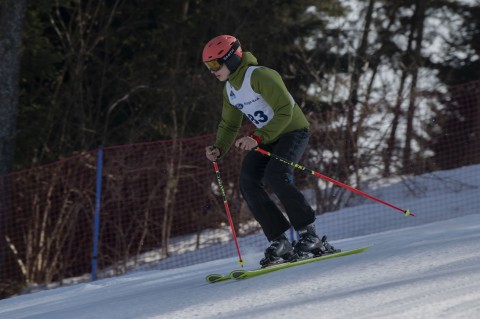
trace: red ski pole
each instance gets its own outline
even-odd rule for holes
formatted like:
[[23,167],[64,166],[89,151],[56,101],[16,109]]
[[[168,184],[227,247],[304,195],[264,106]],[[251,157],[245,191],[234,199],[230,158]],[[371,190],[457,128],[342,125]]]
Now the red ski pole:
[[218,166],[216,162],[213,162],[218,184],[222,195],[225,208],[227,217],[230,225],[231,231],[235,244],[239,259],[238,261],[239,263],[242,267],[243,269],[244,262],[241,256],[236,234],[228,203],[223,185],[221,178],[220,172]]
[[407,216],[416,216],[408,210],[404,210],[389,203],[368,194],[352,187],[329,177],[321,174],[315,171],[288,160],[257,147],[255,150],[263,154],[274,158],[284,163],[292,166],[295,168],[309,172],[311,174],[335,184],[358,194],[373,200],[390,207],[403,213]]

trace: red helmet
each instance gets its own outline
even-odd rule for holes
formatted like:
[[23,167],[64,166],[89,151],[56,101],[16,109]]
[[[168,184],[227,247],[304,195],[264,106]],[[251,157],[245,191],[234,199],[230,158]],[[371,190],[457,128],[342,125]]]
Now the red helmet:
[[205,46],[203,51],[202,58],[203,62],[211,61],[216,59],[220,59],[224,63],[234,54],[240,58],[242,57],[242,50],[239,42],[236,37],[229,35],[220,35],[210,40]]

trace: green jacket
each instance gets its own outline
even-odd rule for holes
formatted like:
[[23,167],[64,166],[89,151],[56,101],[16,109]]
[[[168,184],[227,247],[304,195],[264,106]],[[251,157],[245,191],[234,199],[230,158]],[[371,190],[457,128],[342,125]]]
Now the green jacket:
[[[256,129],[252,134],[260,139],[262,144],[268,144],[276,141],[284,134],[293,131],[310,127],[308,121],[297,103],[292,109],[289,93],[281,77],[277,71],[267,68],[262,67],[253,71],[251,78],[251,86],[254,91],[262,96],[274,111],[274,116],[271,121],[261,128]],[[224,86],[223,95],[223,105],[221,121],[218,127],[216,141],[214,146],[220,149],[222,157],[227,152],[235,141],[243,121],[243,113],[230,103],[227,94],[226,88]],[[243,83],[246,71],[249,66],[254,66],[258,65],[257,60],[253,54],[249,52],[244,52],[242,58],[241,64],[234,73],[230,75],[228,80],[233,87],[238,90]]]

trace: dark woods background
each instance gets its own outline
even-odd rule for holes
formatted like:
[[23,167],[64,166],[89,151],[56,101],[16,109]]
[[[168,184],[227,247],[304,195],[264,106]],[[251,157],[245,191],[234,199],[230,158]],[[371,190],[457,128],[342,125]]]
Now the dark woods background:
[[[289,78],[304,78],[290,67],[305,62],[294,52],[295,40],[322,29],[323,22],[304,13],[309,1],[282,2],[248,1],[42,1],[30,4],[26,14],[25,23],[18,125],[16,169],[49,162],[76,151],[92,149],[100,145],[111,145],[192,136],[215,131],[220,113],[221,85],[210,76],[201,62],[201,53],[204,45],[211,37],[224,33],[234,34],[240,38],[245,49],[253,49],[261,62],[279,68]],[[330,11],[340,11],[336,4]]]
[[[25,4],[18,112],[16,130],[14,171],[53,161],[73,153],[98,147],[192,136],[214,132],[220,115],[222,85],[210,76],[201,62],[202,46],[212,37],[222,33],[235,34],[241,41],[243,48],[254,53],[261,64],[276,69],[283,75],[289,89],[316,127],[323,128],[324,134],[313,142],[338,154],[338,165],[355,170],[359,138],[366,133],[366,119],[375,114],[388,114],[392,123],[379,146],[386,150],[381,165],[385,174],[390,174],[392,164],[409,171],[405,165],[412,158],[411,141],[416,138],[412,126],[416,106],[405,107],[407,95],[424,91],[434,95],[437,87],[457,84],[479,79],[480,9],[460,2],[419,0],[403,1],[360,1],[353,3],[332,0],[322,1],[200,1],[112,1],[49,1],[1,0],[4,21],[21,24],[19,17],[4,12],[14,10],[12,3]],[[454,38],[446,39],[435,55],[423,55],[419,48],[429,46],[436,39],[448,37],[434,26],[426,27],[427,17],[436,17],[436,23],[455,26]],[[437,137],[448,129],[447,120],[441,120],[428,132],[429,148],[440,149],[449,139]],[[436,76],[438,81],[426,89],[418,87],[419,68]],[[395,83],[380,78],[379,73],[386,68],[396,77]],[[438,107],[433,115],[442,118],[448,116],[447,107]],[[345,16],[357,12],[354,21],[345,21]],[[400,98],[386,100],[387,90]],[[400,132],[398,128],[403,123],[411,128]],[[446,168],[449,161],[439,161]],[[342,125],[331,127],[338,120]],[[467,136],[472,131],[465,127]]]

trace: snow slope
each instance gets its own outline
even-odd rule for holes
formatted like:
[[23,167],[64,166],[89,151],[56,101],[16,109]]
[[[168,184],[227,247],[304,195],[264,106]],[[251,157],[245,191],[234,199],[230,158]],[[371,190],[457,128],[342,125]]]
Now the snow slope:
[[[207,285],[203,277],[212,272],[227,273],[238,266],[235,258],[227,258],[178,269],[139,271],[123,276],[23,295],[0,301],[0,319],[39,318],[46,319],[103,318],[107,319],[140,318],[349,318],[480,318],[480,216],[478,209],[478,188],[467,188],[451,190],[436,187],[434,192],[418,198],[405,198],[403,202],[418,216],[405,218],[426,218],[426,224],[390,230],[379,233],[341,239],[332,242],[335,246],[346,250],[370,244],[370,249],[361,254],[338,258],[278,271],[267,275],[240,281],[230,281]],[[445,199],[465,215],[445,220],[443,214],[439,221],[434,221],[435,212],[427,208]],[[247,268],[253,268],[262,255],[261,251],[251,251],[245,257]],[[457,171],[470,177],[469,183],[479,184],[478,166],[473,166],[467,173],[465,168]]]

